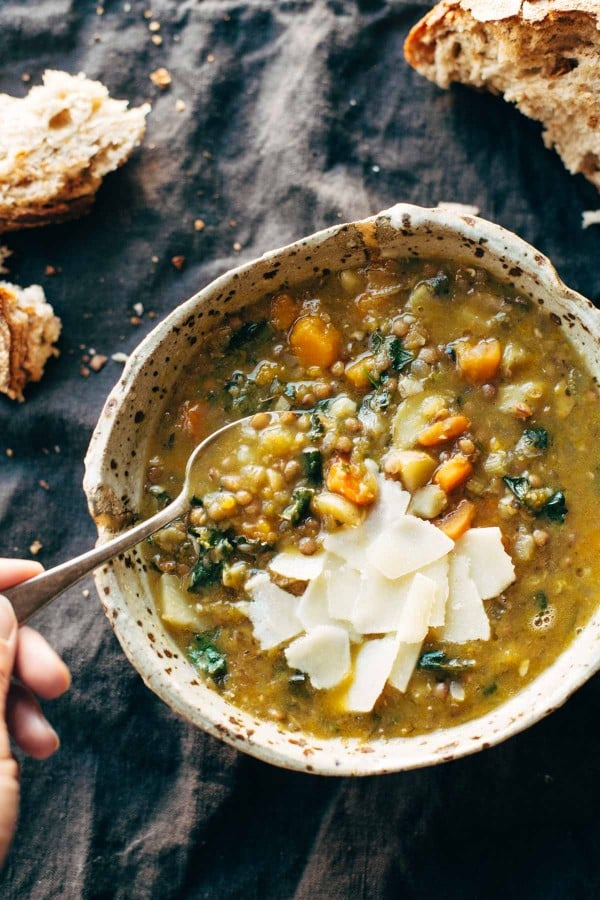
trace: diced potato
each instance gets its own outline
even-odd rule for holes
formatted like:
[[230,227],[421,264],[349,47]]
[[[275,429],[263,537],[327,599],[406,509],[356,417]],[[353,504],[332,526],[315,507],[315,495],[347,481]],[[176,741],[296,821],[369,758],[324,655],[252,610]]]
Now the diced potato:
[[204,626],[202,618],[188,601],[179,584],[179,580],[176,576],[168,574],[162,574],[160,580],[161,619],[173,627],[185,630],[201,630]]
[[400,476],[403,486],[411,493],[428,482],[436,466],[436,462],[430,455],[423,451],[413,450],[402,450],[392,449],[386,456],[384,463],[384,470],[389,474]]
[[399,405],[393,421],[393,445],[399,449],[410,449],[416,446],[418,435],[436,414],[447,405],[449,399],[441,395],[421,392],[416,394],[409,396]]
[[529,361],[529,354],[519,345],[509,341],[505,346],[502,353],[501,370],[504,375],[510,377],[517,370]]
[[482,340],[473,345],[466,341],[461,341],[455,344],[455,350],[458,368],[463,376],[473,384],[483,384],[493,379],[498,371],[502,356],[502,350],[499,340],[493,339]]
[[341,337],[336,327],[317,315],[307,315],[297,320],[292,329],[289,340],[290,346],[302,365],[306,367],[315,366],[326,368],[330,366],[338,359],[341,348]]
[[329,491],[324,491],[315,495],[311,503],[311,509],[318,517],[329,516],[339,523],[354,526],[361,523],[363,516],[361,508],[344,497]]
[[349,269],[347,270],[343,270],[339,273],[339,277],[342,288],[348,293],[352,295],[357,295],[365,289],[365,277],[355,270]]
[[527,382],[505,385],[498,389],[497,400],[497,407],[503,412],[519,416],[519,410],[524,406],[528,406],[534,408],[543,395],[544,391],[544,387],[543,383],[535,381],[529,381]]
[[326,413],[333,418],[342,419],[355,416],[357,411],[357,403],[346,396],[342,395],[333,400]]
[[442,488],[436,484],[430,484],[422,487],[415,491],[412,497],[408,510],[409,514],[417,516],[426,519],[433,519],[440,515],[446,507],[448,502],[446,494]]
[[575,398],[566,380],[563,379],[554,386],[554,404],[557,416],[562,419],[566,418],[570,413],[575,403]]

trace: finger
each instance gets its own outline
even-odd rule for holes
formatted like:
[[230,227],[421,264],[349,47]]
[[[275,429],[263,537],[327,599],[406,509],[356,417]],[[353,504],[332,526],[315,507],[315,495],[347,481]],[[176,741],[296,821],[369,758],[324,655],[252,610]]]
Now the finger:
[[5,722],[6,701],[10,685],[17,643],[17,621],[12,607],[8,600],[0,594],[0,761],[11,757],[10,744]]
[[17,642],[17,622],[11,604],[0,594],[0,796],[3,800],[0,804],[0,866],[6,857],[14,831],[18,813],[19,797],[18,767],[11,755],[10,744],[5,718],[7,699]]
[[63,694],[70,687],[71,679],[69,670],[63,661],[40,634],[27,626],[19,629],[14,672],[15,676],[34,692],[45,699],[53,699]]
[[8,559],[0,558],[0,591],[20,583],[33,577],[40,574],[44,568],[37,562],[30,560]]
[[50,724],[46,719],[39,705],[31,693],[20,684],[13,683],[10,690],[7,706],[7,722],[10,733],[17,744],[27,754],[37,759],[45,759],[57,750],[60,742],[58,736]]
[[5,861],[16,826],[19,806],[19,770],[17,762],[12,758],[0,759],[0,796],[2,800],[0,807],[0,869]]

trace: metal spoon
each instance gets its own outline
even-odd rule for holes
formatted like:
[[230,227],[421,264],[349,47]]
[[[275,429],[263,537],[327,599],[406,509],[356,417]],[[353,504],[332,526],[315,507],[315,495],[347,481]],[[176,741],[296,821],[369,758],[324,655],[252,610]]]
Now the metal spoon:
[[[19,623],[23,623],[52,600],[103,563],[131,548],[187,512],[193,492],[193,473],[197,463],[204,451],[225,433],[251,421],[255,417],[251,415],[226,425],[209,435],[194,450],[187,461],[183,487],[178,496],[166,507],[126,532],[103,544],[14,587],[2,591],[12,604]],[[279,413],[268,413],[271,419]]]

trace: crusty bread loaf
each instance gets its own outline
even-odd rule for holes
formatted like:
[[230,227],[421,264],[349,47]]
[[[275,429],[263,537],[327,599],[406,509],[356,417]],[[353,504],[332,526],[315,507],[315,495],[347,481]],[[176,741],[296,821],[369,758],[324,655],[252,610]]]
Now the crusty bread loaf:
[[63,72],[48,70],[43,77],[43,85],[33,87],[25,98],[20,99],[0,93],[0,232],[58,222],[74,218],[88,211],[104,176],[125,162],[144,135],[145,117],[151,108],[147,105],[127,110],[127,101],[111,99],[105,86],[80,74],[73,76]]
[[454,81],[499,93],[528,116],[543,123],[545,144],[549,147],[555,147],[570,173],[583,173],[600,191],[600,3],[595,0],[442,0],[410,32],[404,46],[407,61],[429,79],[446,88]]
[[49,357],[58,355],[58,351],[53,345],[60,335],[61,323],[46,300],[43,289],[38,284],[23,288],[4,282],[0,282],[0,390],[12,399],[23,400],[23,389],[27,382],[41,380],[45,364]]

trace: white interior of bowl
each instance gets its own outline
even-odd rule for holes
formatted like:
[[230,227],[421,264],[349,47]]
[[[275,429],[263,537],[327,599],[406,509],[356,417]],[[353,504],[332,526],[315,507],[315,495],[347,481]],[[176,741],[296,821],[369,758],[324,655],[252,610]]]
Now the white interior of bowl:
[[[100,543],[110,538],[138,508],[143,481],[146,445],[181,368],[195,357],[203,337],[224,314],[259,300],[266,292],[279,290],[330,271],[337,271],[365,262],[373,246],[392,257],[438,257],[479,265],[533,299],[579,349],[596,379],[600,376],[600,313],[584,298],[566,288],[547,259],[521,239],[492,223],[447,211],[400,204],[364,222],[338,226],[272,253],[222,276],[178,308],[151,333],[131,356],[121,378],[108,399],[88,449],[84,485],[90,510],[98,526]],[[490,746],[525,728],[553,710],[600,667],[600,609],[555,663],[514,697],[490,713],[462,725],[414,737],[361,741],[338,738],[321,740],[302,733],[293,733],[272,722],[260,721],[232,706],[204,684],[181,654],[155,612],[142,559],[136,549],[96,572],[96,583],[104,608],[127,655],[148,686],[175,710],[200,727],[244,751],[275,764],[320,774],[363,775],[403,770],[447,760]]]

